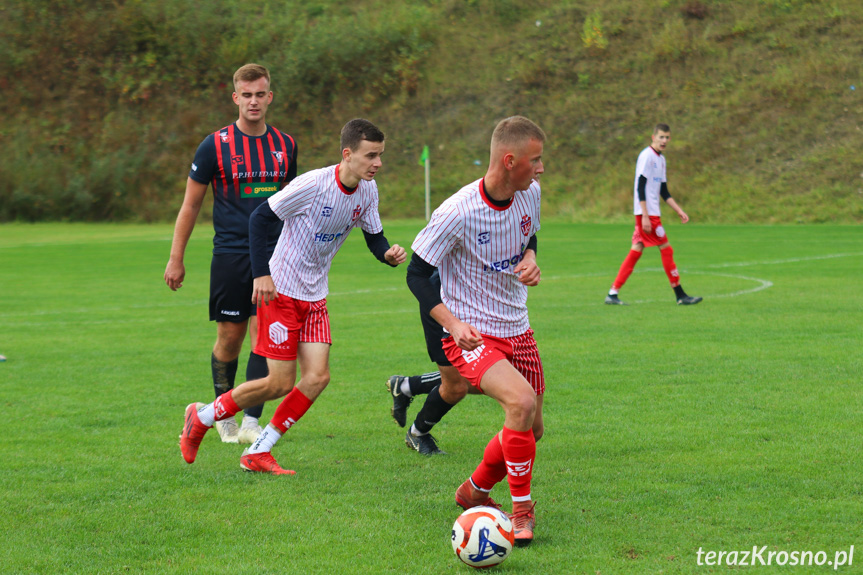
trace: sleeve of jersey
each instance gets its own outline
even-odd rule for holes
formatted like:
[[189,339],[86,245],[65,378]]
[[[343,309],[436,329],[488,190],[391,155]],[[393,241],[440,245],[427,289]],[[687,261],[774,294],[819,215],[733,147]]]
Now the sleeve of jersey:
[[457,244],[462,228],[462,223],[458,212],[454,206],[445,203],[433,213],[429,223],[416,237],[411,247],[415,254],[434,267],[438,267],[443,258]]
[[285,220],[304,211],[310,207],[315,195],[317,191],[317,183],[314,173],[307,173],[296,178],[287,185],[280,191],[267,200],[272,210],[280,219]]
[[364,232],[371,234],[377,234],[383,231],[379,213],[379,199],[376,185],[372,181],[371,190],[371,203],[363,213],[360,219],[360,226]]
[[664,180],[661,184],[660,189],[660,196],[667,202],[671,197],[670,193],[668,190],[667,184]]
[[288,170],[286,181],[289,182],[293,181],[297,176],[297,167],[298,149],[296,141],[291,138],[290,140],[293,146],[292,156],[290,160],[290,164]]
[[217,162],[215,144],[215,138],[211,135],[204,139],[198,147],[189,173],[189,178],[199,183],[208,185],[212,180],[215,174]]
[[249,220],[250,257],[253,277],[256,278],[270,274],[269,265],[268,240],[268,231],[271,225],[280,221],[279,216],[274,213],[266,201],[258,206],[252,213]]
[[422,310],[425,314],[442,302],[439,285],[432,282],[431,278],[436,268],[424,260],[415,252],[412,256],[407,269],[407,275],[406,280],[409,288],[420,304]]

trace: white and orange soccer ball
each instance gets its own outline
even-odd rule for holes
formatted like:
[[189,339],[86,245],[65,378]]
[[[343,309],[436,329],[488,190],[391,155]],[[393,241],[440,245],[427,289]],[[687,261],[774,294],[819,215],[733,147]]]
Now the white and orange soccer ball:
[[452,545],[456,555],[460,560],[474,568],[484,568],[500,564],[508,557],[512,550],[514,542],[514,531],[512,523],[506,514],[496,508],[484,506],[478,506],[463,512],[456,520],[452,529]]

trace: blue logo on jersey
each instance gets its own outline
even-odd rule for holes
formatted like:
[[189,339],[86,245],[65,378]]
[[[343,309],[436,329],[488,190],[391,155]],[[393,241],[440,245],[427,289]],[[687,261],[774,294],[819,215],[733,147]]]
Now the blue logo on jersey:
[[332,215],[333,209],[334,208],[326,206],[322,209],[321,216],[324,217],[329,217]]
[[516,266],[521,260],[526,249],[526,244],[522,243],[520,247],[520,252],[510,258],[493,262],[488,265],[483,264],[483,272],[488,273],[502,272]]
[[490,243],[490,232],[482,232],[478,234],[477,241],[478,245],[484,245]]
[[497,544],[489,539],[489,527],[482,527],[479,534],[478,551],[474,554],[470,554],[468,559],[472,562],[480,562],[496,555],[504,558],[507,554],[506,548]]
[[320,242],[325,243],[334,241],[341,237],[343,233],[330,234],[320,233],[316,233],[314,239],[315,242]]

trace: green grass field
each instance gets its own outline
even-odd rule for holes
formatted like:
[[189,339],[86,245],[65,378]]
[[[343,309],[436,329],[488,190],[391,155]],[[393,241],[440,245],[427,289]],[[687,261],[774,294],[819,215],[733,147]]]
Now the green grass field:
[[[200,224],[188,248],[186,285],[174,294],[162,280],[172,226],[14,224],[0,226],[0,355],[0,397],[6,422],[0,438],[0,573],[320,573],[419,574],[468,573],[450,551],[450,527],[458,512],[452,493],[478,463],[484,445],[502,423],[502,412],[492,399],[470,396],[450,413],[434,432],[448,455],[427,460],[404,447],[404,432],[391,420],[384,382],[390,374],[430,370],[413,298],[405,286],[403,271],[376,263],[356,234],[335,259],[328,298],[334,337],[331,385],[302,421],[277,445],[274,455],[299,474],[290,478],[243,474],[238,465],[242,447],[220,444],[214,432],[205,438],[196,464],[185,465],[176,446],[185,404],[212,399],[208,358],[216,329],[206,320],[211,228]],[[629,226],[545,223],[538,248],[544,281],[530,295],[531,316],[547,374],[546,435],[539,444],[533,489],[538,511],[537,539],[530,548],[518,549],[495,573],[709,573],[729,568],[697,565],[697,551],[824,551],[828,560],[855,545],[858,555],[840,573],[863,573],[863,475],[860,470],[861,381],[863,228],[856,226],[668,226],[685,288],[705,302],[690,308],[676,307],[655,249],[647,252],[621,295],[630,307],[606,307],[601,301],[629,246]],[[409,245],[421,221],[386,222],[389,241]],[[777,567],[775,563],[744,572],[827,573],[832,566]],[[494,498],[507,502],[506,486],[497,486]]]

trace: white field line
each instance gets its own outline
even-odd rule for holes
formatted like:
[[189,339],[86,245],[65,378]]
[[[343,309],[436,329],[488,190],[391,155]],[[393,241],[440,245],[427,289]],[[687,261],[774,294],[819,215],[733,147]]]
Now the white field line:
[[[198,299],[156,304],[134,304],[122,306],[100,307],[96,310],[88,308],[53,310],[44,310],[33,312],[14,312],[0,313],[0,319],[10,318],[76,314],[85,314],[94,312],[119,311],[141,309],[168,308],[194,306],[206,307],[206,300]],[[776,265],[850,257],[863,257],[863,251],[855,253],[845,253],[752,262],[741,262],[705,265],[704,269],[717,269],[766,265]],[[770,280],[740,275],[691,270],[683,270],[683,274],[702,275],[711,275],[754,282],[758,284],[756,287],[733,292],[709,295],[710,299],[733,297],[754,293],[770,288],[774,285]],[[400,291],[403,287],[385,287],[387,288],[366,289],[331,292],[328,297],[337,297],[361,295]],[[612,277],[611,273],[593,272],[595,273],[546,276],[542,277],[543,282],[593,277]],[[414,313],[416,309],[392,309],[384,311],[348,312],[350,316]],[[632,273],[661,272],[662,268],[653,267],[636,270]],[[652,303],[659,300],[645,299],[647,300],[631,300],[631,303]],[[23,322],[15,325],[41,325],[42,322]],[[102,320],[94,320],[92,323],[102,323]],[[86,321],[76,323],[91,323]]]

